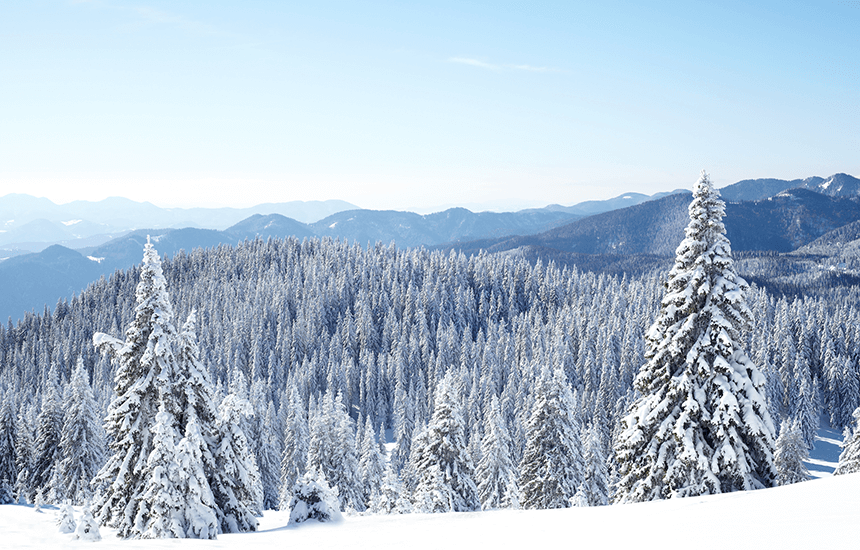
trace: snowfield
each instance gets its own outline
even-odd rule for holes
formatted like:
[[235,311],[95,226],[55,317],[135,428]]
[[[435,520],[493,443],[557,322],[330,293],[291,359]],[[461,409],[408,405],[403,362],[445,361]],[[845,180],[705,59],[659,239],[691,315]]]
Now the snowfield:
[[652,548],[741,549],[851,547],[849,541],[856,540],[856,527],[860,514],[860,473],[819,479],[784,487],[703,497],[593,508],[532,511],[507,510],[488,512],[349,517],[337,524],[308,523],[287,527],[289,513],[268,511],[261,520],[260,531],[253,533],[220,535],[216,541],[164,539],[160,540],[120,540],[109,529],[101,528],[102,540],[94,543],[72,540],[72,536],[59,533],[55,521],[56,508],[47,508],[35,513],[33,506],[15,505],[0,506],[0,548],[19,549],[95,548],[108,549],[157,549],[194,548],[248,550],[259,548],[371,549],[541,548],[561,545],[565,547]]

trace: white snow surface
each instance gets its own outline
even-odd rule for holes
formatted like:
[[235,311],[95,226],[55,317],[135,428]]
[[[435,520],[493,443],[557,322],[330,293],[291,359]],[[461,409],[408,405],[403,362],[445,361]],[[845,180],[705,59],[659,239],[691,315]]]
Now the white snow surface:
[[[26,505],[0,505],[0,549],[86,548],[93,544],[102,549],[178,549],[192,548],[251,550],[258,548],[375,549],[535,548],[563,546],[649,549],[668,548],[724,549],[729,547],[746,548],[816,548],[829,546],[847,548],[856,535],[856,521],[860,511],[860,477],[860,473],[814,480],[772,489],[644,503],[589,508],[531,511],[502,510],[489,512],[361,516],[346,517],[343,522],[321,524],[313,522],[287,527],[289,516],[287,511],[267,511],[261,520],[259,532],[240,534],[221,534],[216,541],[164,539],[160,540],[118,540],[113,529],[101,528],[103,539],[96,543],[72,540],[73,535],[58,533],[55,523],[56,508],[44,507],[41,513]],[[77,520],[81,509],[75,508]]]
[[841,446],[843,439],[843,435],[837,430],[830,427],[826,415],[822,415],[820,419],[820,423],[815,437],[814,448],[810,450],[810,455],[809,460],[805,462],[810,474],[813,478],[831,477],[838,464],[839,456],[842,450]]

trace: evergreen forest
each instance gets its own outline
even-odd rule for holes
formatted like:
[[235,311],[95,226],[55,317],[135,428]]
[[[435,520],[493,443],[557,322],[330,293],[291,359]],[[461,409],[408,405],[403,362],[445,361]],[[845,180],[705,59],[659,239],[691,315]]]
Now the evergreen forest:
[[[538,508],[603,505],[628,498],[618,494],[631,474],[615,450],[633,444],[623,419],[642,396],[636,375],[650,359],[647,331],[658,319],[671,276],[662,268],[635,275],[609,275],[503,254],[474,254],[396,248],[395,244],[364,247],[328,238],[252,240],[160,258],[150,244],[147,262],[98,281],[78,296],[0,329],[0,494],[29,503],[94,502],[110,522],[112,478],[104,475],[120,446],[122,407],[149,407],[148,450],[139,460],[160,475],[133,482],[146,497],[145,523],[114,521],[125,536],[192,536],[212,539],[217,532],[254,530],[254,516],[266,509],[288,509],[296,488],[318,480],[346,513],[445,512],[509,507]],[[798,458],[812,446],[821,413],[839,430],[853,425],[860,398],[860,288],[848,285],[807,296],[776,295],[754,285],[745,291],[749,323],[737,342],[764,378],[754,380],[773,419],[779,482],[803,481]],[[126,390],[139,392],[121,407],[118,392],[130,366],[122,361],[147,298],[161,314],[157,336],[171,345],[173,372]],[[177,531],[168,511],[179,494],[196,500],[182,509],[199,510]],[[169,473],[178,461],[167,456],[178,443],[187,460],[205,465]],[[226,464],[240,466],[231,479],[212,480],[213,472]],[[718,481],[700,480],[702,492],[719,492]],[[114,475],[127,475],[127,465],[116,463]],[[143,297],[144,280],[155,290]]]

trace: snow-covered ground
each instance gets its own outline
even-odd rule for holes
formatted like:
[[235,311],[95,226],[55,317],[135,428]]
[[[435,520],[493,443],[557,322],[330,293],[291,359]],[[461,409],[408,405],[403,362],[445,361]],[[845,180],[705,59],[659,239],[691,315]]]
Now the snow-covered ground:
[[814,447],[810,452],[809,460],[805,462],[806,466],[813,478],[819,478],[830,477],[837,466],[843,439],[843,434],[838,431],[831,428],[827,417],[823,414],[820,419],[819,427],[815,439]]
[[509,511],[420,515],[349,517],[337,524],[303,524],[297,527],[287,527],[288,513],[268,511],[261,521],[261,531],[254,533],[221,536],[215,541],[179,540],[118,540],[109,529],[102,529],[103,541],[92,543],[72,540],[72,536],[59,533],[55,524],[55,510],[49,508],[37,513],[31,506],[14,505],[0,506],[0,548],[21,549],[87,548],[91,545],[104,549],[179,549],[194,548],[248,550],[259,548],[370,549],[540,548],[545,547],[670,548],[720,549],[731,548],[850,548],[856,538],[856,527],[860,511],[860,474],[818,479],[790,486],[751,492],[607,507],[536,511]]
[[[860,474],[832,477],[838,458],[842,434],[829,428],[823,420],[807,467],[816,479],[800,484],[758,491],[609,507],[534,511],[518,511],[349,517],[336,524],[306,524],[288,527],[288,512],[267,511],[262,519],[259,532],[219,536],[217,541],[179,540],[118,540],[113,530],[101,528],[101,542],[74,541],[71,534],[61,534],[55,524],[57,509],[49,506],[37,513],[31,505],[0,505],[0,549],[38,549],[93,548],[125,550],[199,549],[252,550],[258,548],[360,549],[387,550],[489,548],[593,547],[651,549],[694,548],[698,549],[755,548],[792,549],[826,547],[850,548],[856,537],[856,525],[860,515]],[[80,519],[80,509],[76,508],[76,519]]]

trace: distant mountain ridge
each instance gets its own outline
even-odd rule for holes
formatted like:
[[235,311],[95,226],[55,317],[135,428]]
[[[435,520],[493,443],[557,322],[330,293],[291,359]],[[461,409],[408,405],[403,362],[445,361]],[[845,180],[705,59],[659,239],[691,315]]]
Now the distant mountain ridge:
[[170,228],[193,227],[223,230],[255,214],[280,214],[309,224],[339,211],[357,209],[355,205],[340,200],[275,203],[260,204],[249,208],[161,208],[147,202],[136,202],[125,198],[113,197],[96,202],[79,201],[58,205],[47,199],[18,194],[0,196],[0,247],[22,251],[39,251],[52,244],[60,243],[75,248],[98,245],[138,228]]
[[805,189],[833,197],[855,197],[860,196],[860,180],[848,174],[839,173],[826,178],[822,178],[817,176],[794,180],[766,179],[743,180],[720,189],[721,195],[726,202],[754,201],[764,200],[787,190],[799,188]]
[[160,254],[171,257],[180,251],[214,247],[221,244],[233,245],[246,239],[328,237],[345,239],[363,244],[394,241],[400,246],[434,245],[466,238],[512,234],[520,231],[534,233],[577,219],[577,216],[563,212],[542,211],[518,213],[473,213],[464,209],[451,209],[443,212],[423,216],[409,212],[352,210],[336,213],[314,224],[305,224],[278,214],[255,214],[222,231],[196,228],[137,229],[107,242],[74,251],[60,245],[53,245],[40,252],[10,258],[0,263],[0,288],[15,288],[16,292],[0,293],[0,320],[10,316],[17,317],[32,309],[41,310],[45,304],[53,306],[59,297],[69,297],[103,275],[108,275],[118,269],[126,269],[140,262],[144,243],[151,236]]
[[[494,216],[508,216],[504,229],[490,231],[489,236],[532,233],[549,227],[540,225],[540,218],[551,224],[563,214],[569,215],[567,220],[624,207],[667,195],[663,192],[650,196],[637,193],[627,193],[615,198],[602,201],[588,201],[567,207],[558,205],[507,213],[479,212],[476,218],[464,215],[467,209],[455,208],[423,216],[409,212],[366,210],[374,214],[356,214],[337,219],[326,224],[320,222],[340,212],[363,210],[345,201],[295,201],[284,203],[269,203],[241,209],[229,208],[161,208],[149,203],[114,197],[95,202],[81,201],[58,205],[47,199],[12,193],[0,198],[0,259],[28,252],[37,252],[57,243],[73,249],[96,246],[140,228],[157,229],[195,227],[205,229],[224,230],[254,215],[278,214],[312,226],[313,234],[321,236],[342,236],[363,242],[381,240],[387,242],[393,239],[407,247],[489,235],[486,226]],[[449,224],[452,216],[462,218],[464,225],[453,239],[441,226]],[[403,230],[389,231],[384,225],[395,222],[415,228],[413,232]],[[341,223],[341,228],[329,228],[330,223]],[[297,236],[305,231],[294,226]],[[531,219],[523,224],[515,219]],[[344,232],[343,225],[350,225]]]
[[[637,205],[584,218],[539,234],[498,239],[487,239],[471,242],[445,245],[468,254],[484,250],[491,252],[511,251],[523,247],[538,248],[545,251],[546,259],[552,259],[552,251],[567,254],[608,254],[613,255],[636,254],[671,256],[682,239],[688,219],[687,208],[691,199],[689,194],[677,194]],[[835,198],[805,189],[792,189],[762,201],[749,201],[727,204],[724,223],[734,251],[764,250],[789,252],[814,240],[827,232],[860,219],[860,198]]]
[[[119,237],[106,233],[64,242],[77,244],[78,252],[61,246],[0,261],[0,288],[9,289],[0,294],[0,319],[41,308],[82,289],[97,278],[138,263],[148,234],[154,239],[160,254],[170,256],[182,250],[233,244],[246,239],[330,237],[366,244],[395,242],[400,247],[429,246],[475,253],[481,250],[521,255],[533,261],[539,259],[594,266],[619,273],[650,269],[674,254],[688,220],[689,191],[680,190],[650,196],[630,192],[605,201],[587,201],[570,207],[556,206],[505,213],[484,212],[474,213],[460,207],[423,216],[410,212],[343,209],[310,224],[276,213],[255,213],[222,230],[187,227],[180,229],[161,227],[124,232]],[[838,173],[830,178],[810,178],[788,182],[780,180],[747,180],[723,189],[728,196],[757,196],[775,191],[773,195],[753,201],[728,202],[725,225],[735,251],[769,251],[786,252],[800,248],[829,232],[860,220],[860,186],[854,177]],[[80,217],[51,222],[47,217],[30,220],[30,235],[52,240],[74,231],[104,229],[97,223]],[[22,210],[13,212],[19,221],[26,215],[42,214],[54,204],[44,199],[15,195],[0,198],[0,215],[10,215],[2,206],[21,205]],[[0,227],[6,222],[5,237],[22,226],[12,226],[0,216]],[[106,202],[120,210],[126,199],[110,199]],[[145,210],[158,207],[136,202]]]
[[536,210],[545,210],[572,213],[583,217],[628,207],[669,196],[667,195],[690,193],[690,191],[685,189],[677,189],[670,192],[662,192],[651,195],[647,195],[639,193],[625,193],[613,198],[605,200],[594,200],[581,202],[567,207],[555,204],[550,205],[542,209]]

